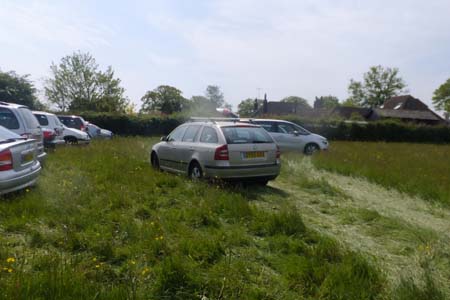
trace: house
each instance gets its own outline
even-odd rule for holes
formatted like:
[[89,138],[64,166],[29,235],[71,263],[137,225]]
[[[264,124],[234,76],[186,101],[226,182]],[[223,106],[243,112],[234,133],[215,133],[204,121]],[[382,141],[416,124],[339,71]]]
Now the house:
[[402,96],[396,96],[386,100],[384,104],[378,108],[374,108],[368,119],[371,120],[394,119],[414,123],[419,123],[431,125],[439,125],[445,123],[444,119],[429,108],[426,104],[410,95],[406,95]]
[[254,116],[273,115],[297,115],[302,113],[306,111],[312,111],[312,108],[309,107],[300,103],[285,102],[275,101],[267,101],[267,94],[264,95],[264,100],[255,99],[255,109]]

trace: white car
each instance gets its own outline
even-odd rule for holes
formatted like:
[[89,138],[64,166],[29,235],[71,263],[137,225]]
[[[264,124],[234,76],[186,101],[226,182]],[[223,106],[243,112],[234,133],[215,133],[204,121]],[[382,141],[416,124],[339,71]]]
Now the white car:
[[42,128],[44,136],[44,145],[49,148],[53,148],[57,146],[65,143],[63,135],[64,126],[55,114],[50,113],[41,111],[33,111],[33,115],[35,116]]
[[110,139],[113,137],[113,133],[111,131],[104,129],[103,129],[92,123],[87,122],[87,124],[86,126],[87,132],[91,138],[97,138]]
[[282,152],[290,151],[301,152],[307,155],[310,155],[319,150],[327,150],[329,146],[328,140],[324,137],[310,132],[304,128],[294,123],[282,120],[268,119],[250,119],[242,120],[240,121],[259,125],[265,129],[274,139],[280,148]]
[[90,139],[89,135],[85,132],[74,128],[70,128],[64,125],[63,130],[63,137],[66,143],[69,144],[88,144],[90,143]]

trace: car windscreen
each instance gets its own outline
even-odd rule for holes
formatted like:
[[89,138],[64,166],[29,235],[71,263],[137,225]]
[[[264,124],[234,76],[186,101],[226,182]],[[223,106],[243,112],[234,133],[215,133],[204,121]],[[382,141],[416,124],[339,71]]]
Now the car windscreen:
[[48,126],[49,124],[48,120],[46,115],[40,114],[34,114],[38,121],[41,126]]
[[240,125],[236,126],[222,127],[221,129],[223,133],[228,144],[243,144],[264,143],[273,143],[273,140],[267,132],[263,128],[259,127]]
[[24,118],[24,122],[26,123],[27,128],[33,129],[38,127],[40,126],[38,121],[36,118],[28,108],[23,107],[19,108],[19,109],[23,118]]

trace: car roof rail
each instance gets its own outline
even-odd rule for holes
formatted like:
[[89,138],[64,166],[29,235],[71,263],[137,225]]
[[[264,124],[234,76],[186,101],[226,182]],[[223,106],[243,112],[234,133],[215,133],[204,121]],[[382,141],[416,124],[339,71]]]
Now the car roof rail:
[[235,123],[240,121],[240,118],[228,118],[222,117],[224,118],[216,117],[191,117],[189,120],[189,121],[194,122],[201,122],[201,121],[214,123],[214,124],[219,121],[226,122],[233,122]]
[[0,101],[0,105],[10,105],[10,103],[2,101]]

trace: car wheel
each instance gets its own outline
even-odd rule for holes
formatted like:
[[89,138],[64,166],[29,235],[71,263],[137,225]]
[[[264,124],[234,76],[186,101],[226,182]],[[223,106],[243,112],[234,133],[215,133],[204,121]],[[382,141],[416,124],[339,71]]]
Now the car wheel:
[[64,139],[66,143],[66,144],[70,144],[73,145],[78,144],[78,140],[74,137],[68,137],[64,138]]
[[258,182],[257,180],[257,185],[262,186],[266,186],[268,184],[268,180],[259,180]]
[[189,174],[188,174],[190,178],[194,180],[198,180],[202,178],[203,177],[203,173],[201,167],[198,162],[193,162],[190,167],[189,170]]
[[318,151],[319,149],[318,145],[317,144],[309,143],[311,144],[307,144],[304,149],[304,154],[307,155],[311,155]]
[[158,157],[156,153],[154,151],[151,155],[151,163],[152,167],[156,170],[160,170],[159,158]]

